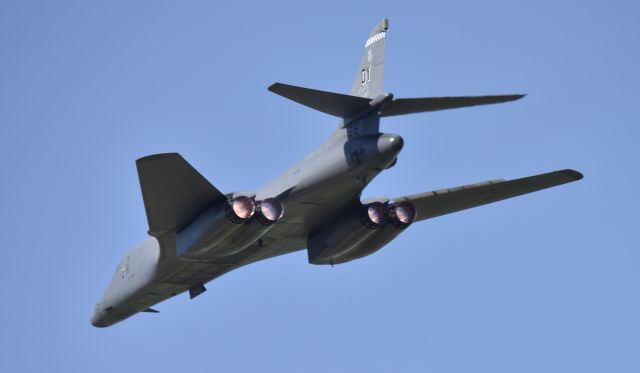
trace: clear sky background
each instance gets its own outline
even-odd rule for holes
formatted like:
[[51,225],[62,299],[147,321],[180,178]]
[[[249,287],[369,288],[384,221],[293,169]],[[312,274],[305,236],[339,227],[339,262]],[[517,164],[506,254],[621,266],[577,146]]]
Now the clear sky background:
[[[0,372],[262,371],[477,372],[640,372],[639,226],[640,8],[635,1],[365,1],[274,2],[138,1],[1,1],[0,6],[0,222],[2,229],[0,284]],[[372,257],[334,267],[309,265],[304,251],[247,266],[209,283],[208,292],[191,302],[184,293],[157,306],[161,314],[141,314],[106,330],[90,326],[90,311],[106,286],[122,254],[146,237],[147,225],[134,162],[138,157],[161,152],[179,152],[223,192],[257,189],[323,142],[335,128],[338,120],[268,93],[267,86],[276,81],[348,93],[369,30],[383,17],[389,17],[384,88],[399,97],[528,93],[526,98],[515,103],[385,119],[381,130],[402,135],[406,143],[397,165],[374,180],[363,196],[397,196],[497,178],[515,178],[570,167],[586,174],[580,182],[419,223]]]

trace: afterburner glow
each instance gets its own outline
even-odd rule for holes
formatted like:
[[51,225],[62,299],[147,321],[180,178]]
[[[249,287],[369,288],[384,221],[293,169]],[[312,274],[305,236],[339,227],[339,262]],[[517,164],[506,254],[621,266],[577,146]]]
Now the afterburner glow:
[[381,203],[376,203],[368,206],[367,210],[367,214],[370,221],[378,225],[382,224],[384,221],[388,212],[386,206]]
[[272,224],[279,220],[283,216],[284,210],[282,203],[278,200],[274,198],[270,198],[261,202],[259,210],[260,212],[259,218],[261,223],[268,225],[268,224]]
[[400,202],[393,205],[390,216],[392,224],[397,227],[403,229],[407,227],[412,224],[415,219],[416,215],[416,210],[414,206],[410,203],[406,202]]
[[250,218],[254,214],[255,210],[255,205],[253,201],[249,198],[245,196],[240,196],[233,199],[231,203],[232,210],[236,218],[243,220]]

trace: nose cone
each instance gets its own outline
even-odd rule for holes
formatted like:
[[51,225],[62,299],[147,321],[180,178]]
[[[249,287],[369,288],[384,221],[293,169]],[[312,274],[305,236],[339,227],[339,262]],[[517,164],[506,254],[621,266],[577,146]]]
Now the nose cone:
[[106,312],[102,311],[97,307],[93,310],[91,317],[91,324],[95,327],[100,327],[100,328],[109,326],[109,325],[105,319]]
[[401,136],[393,134],[382,134],[378,139],[378,145],[377,143],[379,153],[385,155],[396,155],[400,152],[404,145],[404,141]]

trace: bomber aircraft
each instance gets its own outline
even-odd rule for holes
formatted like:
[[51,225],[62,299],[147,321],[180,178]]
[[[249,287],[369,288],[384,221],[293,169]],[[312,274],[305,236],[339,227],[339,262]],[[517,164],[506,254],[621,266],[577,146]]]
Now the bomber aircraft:
[[136,164],[151,237],[127,253],[120,262],[104,294],[93,310],[90,322],[97,327],[110,326],[139,312],[159,312],[150,307],[185,291],[192,299],[205,292],[206,283],[241,266],[306,248],[309,264],[334,265],[362,258],[379,250],[416,222],[582,179],[582,173],[568,169],[508,181],[500,179],[395,198],[360,199],[363,189],[381,172],[395,165],[404,140],[398,135],[379,132],[380,118],[391,116],[506,102],[521,99],[524,95],[419,98],[397,99],[382,90],[385,43],[389,23],[385,18],[375,26],[365,41],[363,54],[349,95],[276,83],[267,88],[272,92],[309,107],[340,118],[338,127],[324,144],[273,181],[253,193],[235,192],[223,194],[177,153],[151,155],[137,160]]

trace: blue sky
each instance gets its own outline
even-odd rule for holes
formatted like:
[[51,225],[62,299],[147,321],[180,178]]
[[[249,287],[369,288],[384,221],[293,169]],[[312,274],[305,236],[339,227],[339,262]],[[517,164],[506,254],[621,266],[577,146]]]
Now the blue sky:
[[[639,6],[633,1],[586,1],[314,2],[133,2],[3,1],[0,6],[0,143],[2,180],[0,184],[3,268],[0,272],[0,370],[85,372],[144,371],[249,371],[620,372],[640,372],[640,343],[638,169]],[[565,168],[581,170],[584,181],[417,224],[370,258],[334,267],[308,265],[305,251],[246,266],[209,284],[209,292],[193,301],[184,294],[159,305],[160,315],[141,314],[106,330],[91,327],[88,316],[123,253],[145,238],[147,226],[134,163],[142,155],[172,151],[179,152],[223,191],[257,189],[321,143],[334,130],[337,120],[270,94],[265,87],[276,81],[348,93],[368,31],[383,17],[390,18],[384,88],[399,97],[527,93],[526,99],[509,104],[384,119],[382,130],[402,135],[406,143],[397,165],[374,181],[363,195],[397,196],[502,177],[513,178]]]

